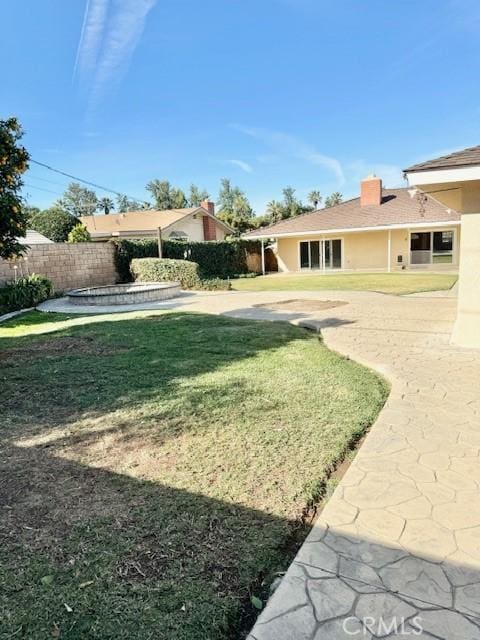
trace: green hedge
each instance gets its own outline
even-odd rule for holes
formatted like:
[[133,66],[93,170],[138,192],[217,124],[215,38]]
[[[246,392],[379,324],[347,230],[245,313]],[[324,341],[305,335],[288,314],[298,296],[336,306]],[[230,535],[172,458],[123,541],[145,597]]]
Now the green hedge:
[[10,283],[0,289],[0,313],[5,313],[26,308],[33,307],[47,299],[53,294],[53,286],[51,282],[43,276],[33,274],[33,275],[19,279],[15,282]]
[[222,290],[230,289],[230,283],[219,278],[207,279],[200,278],[198,265],[190,261],[173,259],[145,258],[134,258],[131,263],[131,272],[137,281],[143,282],[176,281],[180,283],[182,289]]
[[[234,277],[240,274],[248,273],[247,260],[247,254],[260,251],[260,241],[237,240],[214,242],[189,242],[169,240],[164,240],[162,244],[163,258],[186,260],[197,263],[199,267],[199,273],[202,278],[221,278]],[[135,258],[158,257],[158,249],[157,240],[115,240],[116,250],[116,266],[121,281],[131,281],[130,262]]]
[[136,259],[131,260],[131,271],[136,280],[143,282],[174,281],[180,282],[182,289],[192,289],[199,285],[200,280],[198,272],[198,264],[182,260],[151,258]]

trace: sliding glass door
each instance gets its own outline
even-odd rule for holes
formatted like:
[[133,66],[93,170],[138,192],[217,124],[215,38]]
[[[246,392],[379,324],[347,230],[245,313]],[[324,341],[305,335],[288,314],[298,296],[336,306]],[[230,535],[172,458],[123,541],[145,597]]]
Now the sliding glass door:
[[300,269],[306,269],[316,270],[323,269],[341,269],[342,265],[342,243],[340,239],[328,240],[304,241],[300,242]]

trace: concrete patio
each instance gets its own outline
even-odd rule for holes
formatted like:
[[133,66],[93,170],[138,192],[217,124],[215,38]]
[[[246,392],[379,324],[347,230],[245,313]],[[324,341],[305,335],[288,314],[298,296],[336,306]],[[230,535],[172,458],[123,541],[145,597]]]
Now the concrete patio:
[[[328,346],[381,372],[393,385],[388,401],[359,452],[318,519],[309,536],[251,632],[249,640],[313,640],[416,637],[449,640],[480,640],[480,352],[453,347],[449,343],[456,307],[455,298],[430,296],[398,297],[372,293],[330,292],[283,292],[195,294],[156,307],[224,314],[253,319],[286,320],[320,330]],[[318,304],[309,305],[308,300],[349,303],[320,309]],[[304,302],[287,311],[278,302],[294,300]],[[61,310],[61,301],[55,301],[57,310]]]

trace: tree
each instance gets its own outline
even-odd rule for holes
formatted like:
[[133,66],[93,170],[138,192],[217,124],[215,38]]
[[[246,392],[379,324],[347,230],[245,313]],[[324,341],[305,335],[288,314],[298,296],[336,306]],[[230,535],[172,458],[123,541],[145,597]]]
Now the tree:
[[79,223],[74,226],[68,234],[67,242],[72,243],[88,242],[91,241],[91,237],[85,225]]
[[19,193],[23,184],[22,175],[28,168],[29,155],[25,148],[18,143],[24,133],[16,117],[0,121],[0,257],[9,258],[21,254],[25,247],[17,239],[25,236],[27,228],[27,215],[22,205],[22,199]]
[[205,190],[200,190],[196,185],[192,183],[189,188],[189,192],[187,196],[187,207],[198,207],[202,201],[207,201],[210,197],[209,193]]
[[308,194],[307,198],[308,202],[312,204],[313,208],[316,210],[321,202],[322,201],[322,197],[319,190],[313,190]]
[[99,210],[102,210],[105,215],[108,215],[113,208],[114,206],[114,202],[108,197],[103,197],[98,200],[98,206]]
[[83,187],[78,183],[72,181],[68,186],[63,195],[54,205],[55,207],[63,210],[74,216],[78,217],[84,215],[92,215],[98,210],[98,199],[96,194],[93,190]]
[[283,204],[282,218],[288,218],[296,216],[308,210],[302,203],[302,202],[295,197],[295,189],[289,186],[282,190],[283,196]]
[[254,213],[248,200],[244,192],[238,187],[232,187],[230,180],[224,177],[222,180],[217,202],[219,209],[218,218],[223,221],[237,231],[241,233],[255,227]]
[[187,207],[187,200],[184,193],[181,189],[171,188],[170,193],[170,202],[171,206],[167,208],[178,209]]
[[41,211],[39,207],[34,206],[26,204],[24,205],[23,206],[23,210],[27,217],[27,224],[28,226],[28,221],[35,215]]
[[146,210],[151,208],[151,205],[147,202],[141,202],[137,200],[130,198],[125,195],[120,195],[116,197],[117,203],[117,208],[118,212],[123,213],[130,211]]
[[267,214],[269,218],[269,223],[275,223],[282,219],[283,215],[283,210],[284,208],[282,203],[277,200],[271,200],[267,205]]
[[69,233],[76,225],[80,224],[80,220],[63,210],[53,206],[52,208],[42,211],[32,216],[29,222],[29,226],[33,229],[44,235],[51,240],[55,242],[62,242],[66,241]]
[[160,210],[165,210],[169,209],[182,208],[186,207],[187,200],[183,191],[172,186],[169,181],[156,179],[151,181],[146,185],[146,189],[152,194],[155,203],[155,207]]
[[341,203],[343,198],[342,194],[339,192],[333,192],[332,194],[325,199],[324,207],[327,208],[337,205]]

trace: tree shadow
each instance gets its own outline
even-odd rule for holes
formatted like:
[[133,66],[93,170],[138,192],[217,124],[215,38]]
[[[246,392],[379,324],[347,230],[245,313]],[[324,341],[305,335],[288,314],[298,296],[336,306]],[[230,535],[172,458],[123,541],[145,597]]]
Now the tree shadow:
[[[87,418],[91,421],[107,413],[120,413],[151,404],[150,422],[165,417],[160,403],[167,401],[172,408],[179,396],[186,396],[191,412],[200,411],[209,397],[221,402],[221,390],[199,379],[205,374],[214,373],[233,363],[239,365],[268,351],[280,349],[291,342],[312,339],[309,334],[289,325],[273,327],[269,322],[250,323],[219,316],[200,314],[167,313],[156,316],[122,319],[103,316],[93,321],[60,328],[42,335],[0,339],[0,358],[2,381],[1,397],[4,414],[12,425],[21,425],[25,433],[43,433],[46,428]],[[244,397],[247,392],[239,372],[236,398]]]
[[239,637],[239,625],[246,622],[245,610],[254,617],[254,608],[249,604],[251,592],[261,594],[260,582],[263,576],[285,567],[285,541],[299,524],[270,514],[155,482],[145,481],[76,463],[56,456],[42,447],[18,447],[6,444],[1,448],[0,499],[2,514],[0,521],[0,612],[0,638],[18,637],[39,640],[55,637],[73,639],[87,638],[212,640]]

